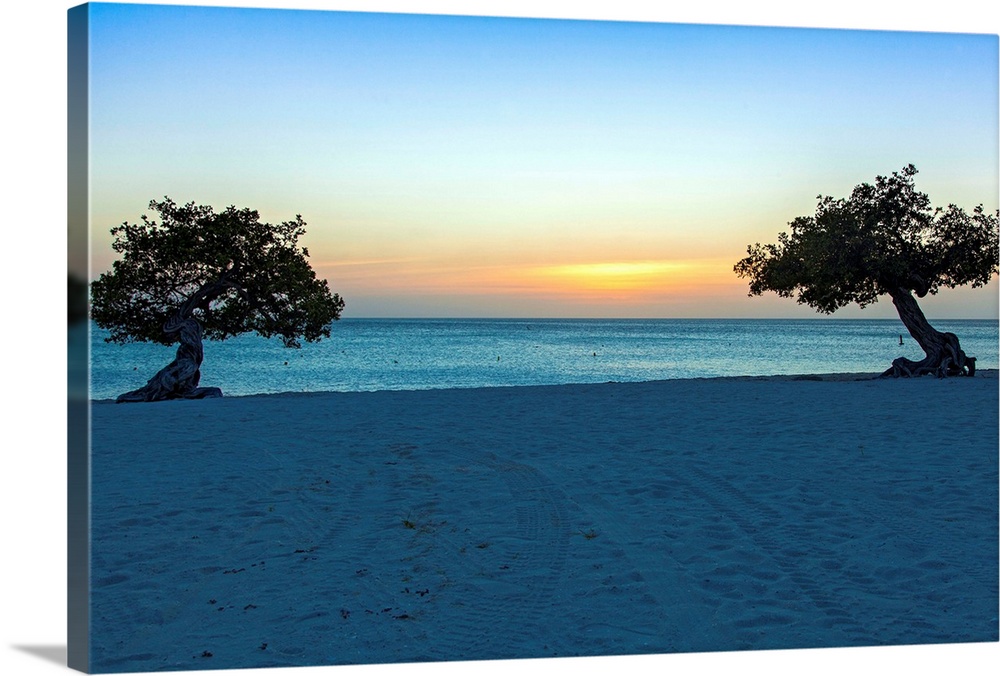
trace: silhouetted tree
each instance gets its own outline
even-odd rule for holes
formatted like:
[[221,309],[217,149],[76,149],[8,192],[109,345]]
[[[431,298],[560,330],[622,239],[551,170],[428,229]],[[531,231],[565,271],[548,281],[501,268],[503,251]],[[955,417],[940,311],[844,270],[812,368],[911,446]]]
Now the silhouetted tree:
[[178,205],[166,197],[162,202],[152,201],[148,207],[159,214],[159,223],[143,215],[139,224],[124,223],[111,229],[114,239],[112,247],[121,257],[91,285],[91,316],[97,325],[110,331],[109,342],[123,343],[143,341],[169,345],[180,342],[175,360],[151,378],[144,387],[117,397],[119,402],[221,396],[221,389],[198,387],[203,356],[202,337],[218,340],[253,331],[264,337],[280,336],[287,347],[300,347],[300,338],[313,342],[330,335],[330,324],[339,318],[345,304],[338,294],[331,294],[326,281],[317,278],[307,260],[308,251],[297,244],[306,227],[301,217],[276,225],[261,222],[257,211],[232,207],[216,214],[210,206]]
[[935,330],[927,321],[915,298],[937,293],[941,287],[984,286],[998,271],[998,213],[987,214],[980,204],[970,215],[956,205],[932,209],[928,196],[915,190],[913,176],[918,172],[912,164],[890,177],[877,176],[874,185],[866,183],[856,186],[847,200],[820,196],[815,215],[798,217],[789,224],[790,233],[779,233],[777,244],[747,246],[748,256],[735,264],[737,275],[750,278],[750,296],[772,291],[783,297],[797,297],[797,301],[828,314],[853,302],[863,308],[888,294],[909,334],[916,340],[927,356],[919,362],[899,357],[882,376],[949,375],[974,375],[976,359],[963,353],[956,335]]

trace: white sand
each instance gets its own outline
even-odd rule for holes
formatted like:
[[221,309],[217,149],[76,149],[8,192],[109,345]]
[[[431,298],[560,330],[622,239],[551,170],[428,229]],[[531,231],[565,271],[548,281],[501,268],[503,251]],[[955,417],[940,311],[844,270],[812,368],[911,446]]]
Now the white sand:
[[409,392],[295,394],[132,405],[93,405],[93,670],[132,671],[874,645],[997,641],[998,635],[998,386],[996,370],[969,379],[857,380],[853,377],[708,379],[649,383]]

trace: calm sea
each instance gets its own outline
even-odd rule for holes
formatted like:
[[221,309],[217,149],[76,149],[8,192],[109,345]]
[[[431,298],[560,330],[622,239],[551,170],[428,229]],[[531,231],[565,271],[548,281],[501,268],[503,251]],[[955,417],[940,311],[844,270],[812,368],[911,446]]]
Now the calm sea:
[[[898,355],[921,359],[922,353],[897,320],[816,320],[607,320],[345,319],[334,323],[331,339],[286,350],[279,341],[246,335],[220,342],[206,342],[201,385],[220,387],[226,395],[313,391],[354,391],[480,387],[652,380],[700,377],[883,371]],[[91,327],[92,399],[108,399],[143,385],[150,376],[173,359],[175,348],[145,344],[116,345],[104,342],[106,331]],[[998,368],[998,322],[990,320],[934,321],[935,329],[957,333],[966,352],[977,357],[979,368]],[[86,324],[71,330],[71,340],[86,340]]]

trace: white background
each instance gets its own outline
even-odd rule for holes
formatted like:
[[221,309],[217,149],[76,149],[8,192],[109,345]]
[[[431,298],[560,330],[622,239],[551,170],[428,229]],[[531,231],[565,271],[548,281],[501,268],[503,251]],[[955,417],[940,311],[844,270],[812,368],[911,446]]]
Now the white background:
[[[50,0],[17,0],[6,4],[0,25],[3,77],[0,81],[0,111],[3,133],[0,225],[2,229],[2,353],[3,469],[0,595],[2,626],[0,661],[3,673],[21,675],[60,673],[65,670],[66,618],[65,322],[66,114],[66,10],[75,3]],[[702,0],[677,7],[648,0],[567,1],[549,0],[422,0],[400,1],[291,0],[229,1],[167,3],[544,17],[988,33],[998,34],[1000,10],[983,0],[939,2],[841,0],[818,7],[811,3],[762,0],[753,3]],[[316,674],[503,674],[513,669],[530,674],[555,673],[596,674],[614,670],[682,675],[720,672],[749,674],[992,673],[1000,661],[1000,643],[966,645],[576,659],[424,665],[216,671],[212,673],[278,676]]]

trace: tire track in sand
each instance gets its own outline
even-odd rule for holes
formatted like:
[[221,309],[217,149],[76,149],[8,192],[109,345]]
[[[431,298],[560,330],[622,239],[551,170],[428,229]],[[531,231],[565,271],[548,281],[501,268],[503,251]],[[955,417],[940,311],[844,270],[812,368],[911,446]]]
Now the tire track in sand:
[[[479,468],[483,488],[495,494],[473,516],[476,539],[463,541],[460,536],[442,532],[438,542],[426,552],[426,557],[440,567],[451,582],[436,601],[449,605],[447,623],[438,622],[426,647],[426,657],[439,660],[470,659],[495,659],[523,657],[527,646],[537,645],[546,634],[556,643],[559,639],[544,622],[545,613],[555,604],[554,595],[562,580],[568,553],[570,533],[564,506],[567,499],[548,477],[531,465],[498,458],[495,454],[452,446],[448,453],[462,463]],[[476,557],[461,554],[464,543],[481,540]]]
[[[751,497],[729,482],[695,465],[688,465],[689,471],[677,476],[685,481],[689,490],[735,525],[748,538],[753,542],[758,552],[774,563],[782,574],[800,594],[797,599],[785,599],[794,602],[805,601],[826,617],[824,624],[831,645],[855,645],[874,642],[871,632],[854,618],[850,609],[834,594],[825,589],[821,581],[823,577],[806,552],[782,542],[778,536],[772,534],[781,530],[787,518],[775,509]],[[755,618],[749,618],[739,621],[743,628],[771,625],[778,628],[793,622],[792,616],[780,612],[772,613],[760,611]],[[726,574],[737,573],[736,569],[725,569]]]
[[[169,594],[140,593],[129,602],[133,605],[148,604],[158,598],[160,605],[150,610],[156,621],[138,626],[115,650],[115,658],[105,650],[96,656],[95,666],[140,670],[172,668],[191,669],[212,664],[201,656],[208,653],[225,658],[229,667],[296,665],[300,660],[298,649],[284,656],[275,644],[268,653],[258,648],[288,617],[288,609],[268,607],[260,598],[280,597],[294,575],[292,568],[312,553],[328,549],[346,529],[365,489],[363,482],[351,479],[349,472],[327,472],[328,479],[320,477],[311,469],[266,449],[263,465],[238,477],[219,477],[219,482],[182,494],[186,512],[205,512],[197,521],[193,519],[183,527],[198,535],[195,540],[179,541],[177,546],[189,549],[188,567],[170,572],[163,585]],[[211,507],[197,508],[201,504],[211,505],[221,484],[227,481],[242,509],[213,521]],[[245,638],[242,657],[230,654],[239,637]],[[221,641],[229,649],[223,653],[214,646]],[[134,654],[142,659],[129,661]]]

